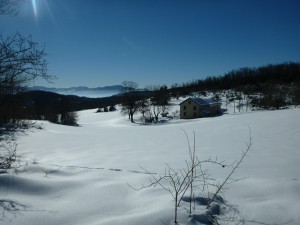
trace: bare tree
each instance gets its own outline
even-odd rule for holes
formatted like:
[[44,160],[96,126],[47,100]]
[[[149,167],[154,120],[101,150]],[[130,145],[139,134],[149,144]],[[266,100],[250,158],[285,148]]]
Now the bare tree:
[[122,103],[121,113],[125,115],[128,115],[132,123],[134,123],[133,116],[136,112],[138,112],[141,105],[141,99],[142,99],[138,91],[137,90],[138,84],[132,81],[123,81],[122,84],[123,88],[124,87],[122,95]]
[[[199,160],[196,154],[195,139],[195,133],[193,133],[193,145],[191,145],[187,133],[184,131],[188,143],[189,155],[189,159],[186,160],[185,167],[181,169],[175,169],[167,164],[164,173],[160,175],[157,175],[143,168],[144,171],[151,176],[150,183],[139,188],[133,188],[136,190],[140,190],[145,188],[158,186],[169,192],[175,201],[174,204],[174,223],[178,224],[178,208],[182,199],[189,189],[189,216],[192,216],[192,202],[194,194],[194,188],[202,187],[202,191],[206,186],[217,187],[217,190],[212,198],[207,198],[207,211],[205,215],[208,219],[210,223],[215,224],[213,223],[219,224],[216,215],[218,215],[221,207],[218,205],[212,206],[213,201],[224,204],[224,202],[219,195],[225,185],[229,183],[230,180],[233,182],[238,180],[232,181],[231,179],[233,175],[245,158],[250,150],[252,145],[251,132],[250,133],[249,143],[246,144],[246,149],[240,158],[234,166],[222,184],[216,185],[212,183],[213,178],[210,177],[208,170],[203,169],[205,163],[223,167],[228,167],[222,162],[209,158],[205,160]],[[238,217],[230,215],[229,220],[233,220]],[[234,209],[234,213],[239,213],[238,210]]]
[[159,105],[153,105],[153,104],[152,102],[151,108],[151,112],[153,113],[155,120],[156,124],[158,122],[158,118],[159,116],[163,111],[163,107]]
[[151,175],[152,179],[150,180],[150,184],[146,186],[142,186],[141,188],[134,188],[132,189],[139,190],[153,186],[159,186],[168,192],[173,198],[175,200],[174,205],[174,224],[178,223],[178,208],[180,199],[182,196],[186,191],[190,184],[190,176],[191,170],[187,171],[186,169],[180,170],[175,170],[168,165],[167,166],[164,173],[158,176],[155,176],[154,174],[143,168],[142,168],[146,173]]
[[152,176],[148,185],[137,188],[131,187],[136,190],[140,190],[145,188],[159,186],[168,192],[173,197],[174,201],[174,223],[177,224],[178,222],[178,208],[183,197],[190,187],[190,214],[191,216],[192,206],[193,184],[196,183],[201,186],[208,185],[210,178],[207,170],[202,170],[202,164],[209,163],[223,166],[223,163],[217,161],[217,159],[214,160],[210,158],[200,161],[196,155],[195,146],[195,134],[194,137],[194,146],[195,147],[191,148],[190,142],[186,132],[184,131],[188,142],[189,154],[189,158],[186,162],[186,166],[181,169],[175,169],[166,163],[166,167],[164,173],[159,175],[154,174],[142,167],[142,169],[148,174]]
[[[178,222],[178,208],[183,197],[189,188],[191,187],[190,191],[191,190],[190,196],[194,195],[193,194],[193,188],[191,184],[195,183],[202,186],[209,184],[210,177],[207,170],[202,170],[202,165],[206,163],[210,163],[224,166],[216,160],[209,159],[201,161],[197,160],[195,155],[190,157],[195,157],[188,160],[196,160],[194,161],[186,161],[186,167],[182,169],[175,169],[171,167],[171,166],[167,164],[165,170],[163,174],[157,176],[144,168],[142,168],[146,173],[151,175],[150,183],[139,188],[130,187],[136,190],[140,190],[145,188],[158,186],[162,188],[168,192],[173,197],[174,201],[174,223],[177,224]],[[192,201],[190,201],[190,210],[189,214],[191,215],[192,206]],[[198,172],[196,174],[196,167],[197,169]]]
[[[150,107],[150,103],[149,99],[145,97],[145,99],[144,97],[141,101],[140,99],[140,104],[139,111],[142,115],[142,117],[145,123],[146,121],[147,123],[147,119],[148,121],[151,120]],[[147,113],[149,116],[150,114],[149,118],[146,118]]]
[[129,94],[124,97],[122,101],[121,113],[124,115],[128,115],[131,122],[134,123],[134,119],[133,118],[134,114],[138,112],[140,108],[142,102],[138,99],[140,99],[138,95],[135,93],[131,93],[133,94]]
[[189,216],[191,216],[192,212],[192,201],[194,192],[193,191],[193,182],[195,176],[196,178],[196,170],[197,168],[195,166],[196,160],[199,161],[196,155],[196,151],[195,136],[195,132],[193,132],[193,149],[190,144],[189,138],[186,132],[184,130],[184,133],[187,139],[189,151],[189,159],[191,171],[190,178],[191,181],[190,186],[190,194],[189,211]]
[[18,33],[13,35],[5,38],[0,34],[0,108],[1,114],[0,123],[7,122],[2,120],[12,119],[13,114],[10,112],[15,110],[10,97],[19,91],[31,81],[39,77],[48,80],[46,81],[51,81],[54,77],[47,73],[47,66],[46,55],[44,47],[40,47],[37,43],[32,40],[31,36],[25,37]]
[[33,41],[31,36],[25,37],[18,33],[17,33],[12,36],[5,38],[1,35],[0,38],[0,87],[2,88],[1,93],[6,92],[17,87],[23,86],[27,84],[38,77],[40,77],[49,81],[55,78],[47,73],[47,62],[45,58],[46,54],[44,47],[40,47],[37,42]]
[[166,86],[165,85],[163,86],[156,86],[150,87],[153,89],[149,89],[152,91],[151,98],[151,110],[156,122],[158,122],[158,118],[161,113],[167,110],[167,107],[169,103],[170,96]]

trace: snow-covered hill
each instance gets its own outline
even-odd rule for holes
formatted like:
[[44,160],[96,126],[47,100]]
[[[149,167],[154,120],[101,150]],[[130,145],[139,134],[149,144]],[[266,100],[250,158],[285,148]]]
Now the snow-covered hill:
[[[145,189],[138,192],[130,188],[128,184],[136,187],[148,184],[150,176],[140,166],[156,174],[163,173],[167,163],[174,168],[183,168],[188,157],[188,145],[182,129],[186,131],[192,140],[192,132],[196,133],[196,150],[199,158],[204,159],[211,157],[231,163],[239,159],[249,137],[249,126],[253,142],[251,151],[234,175],[235,179],[246,178],[228,185],[223,196],[229,205],[234,205],[247,221],[256,221],[268,224],[300,224],[300,169],[300,108],[286,110],[274,111],[246,112],[237,114],[226,114],[220,117],[185,120],[175,119],[163,124],[146,126],[131,123],[117,111],[108,113],[95,113],[96,109],[78,112],[80,127],[61,126],[41,121],[42,130],[34,129],[25,134],[19,134],[17,140],[19,153],[28,164],[18,175],[0,174],[0,199],[9,200],[15,207],[4,211],[0,224],[23,225],[118,225],[135,225],[172,224],[174,201],[168,192],[158,187]],[[230,169],[219,167],[209,167],[210,175],[222,183]],[[179,223],[184,224],[200,224],[196,221],[188,220],[185,205],[179,207]],[[199,196],[207,194],[197,190]],[[201,210],[201,205],[195,209]]]

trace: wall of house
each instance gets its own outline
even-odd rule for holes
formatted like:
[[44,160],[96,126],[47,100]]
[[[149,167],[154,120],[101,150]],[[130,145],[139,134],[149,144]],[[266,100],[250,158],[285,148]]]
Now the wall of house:
[[[205,106],[200,106],[193,101],[189,100],[187,100],[180,105],[180,118],[183,119],[189,119],[205,117],[220,114],[221,110],[221,106],[218,104],[219,105]],[[206,109],[207,109],[211,112],[208,114],[201,111]]]
[[192,101],[188,100],[184,102],[180,105],[180,118],[183,119],[189,119],[201,117],[200,112],[200,106],[194,102]]
[[217,104],[219,105],[214,105],[209,108],[211,112],[212,115],[216,115],[221,113],[221,105]]

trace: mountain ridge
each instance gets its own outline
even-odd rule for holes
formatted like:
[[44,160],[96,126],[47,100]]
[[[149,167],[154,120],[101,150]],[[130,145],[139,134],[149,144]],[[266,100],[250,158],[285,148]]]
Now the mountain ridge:
[[86,86],[79,86],[63,88],[50,87],[42,86],[32,86],[27,88],[27,90],[31,91],[34,90],[38,90],[54,92],[69,92],[88,91],[121,91],[123,90],[123,86],[121,85],[110,85],[112,86],[107,86],[91,88]]
[[124,87],[120,85],[111,85],[113,86],[108,86],[91,88],[84,86],[80,86],[64,88],[47,87],[43,86],[35,86],[29,87],[25,90],[28,91],[42,91],[51,92],[63,95],[75,95],[83,97],[93,97],[91,98],[100,97],[105,97],[114,95],[119,94],[123,91]]

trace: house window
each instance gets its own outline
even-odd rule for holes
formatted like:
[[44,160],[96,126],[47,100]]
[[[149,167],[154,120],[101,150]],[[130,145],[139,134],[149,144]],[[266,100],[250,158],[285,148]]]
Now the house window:
[[198,115],[194,112],[193,115],[195,117]]
[[186,112],[184,112],[183,115],[186,116]]
[[186,106],[184,106],[183,109],[186,110]]
[[191,104],[191,101],[189,101],[188,104]]
[[197,110],[197,107],[195,106],[194,105],[193,110]]

